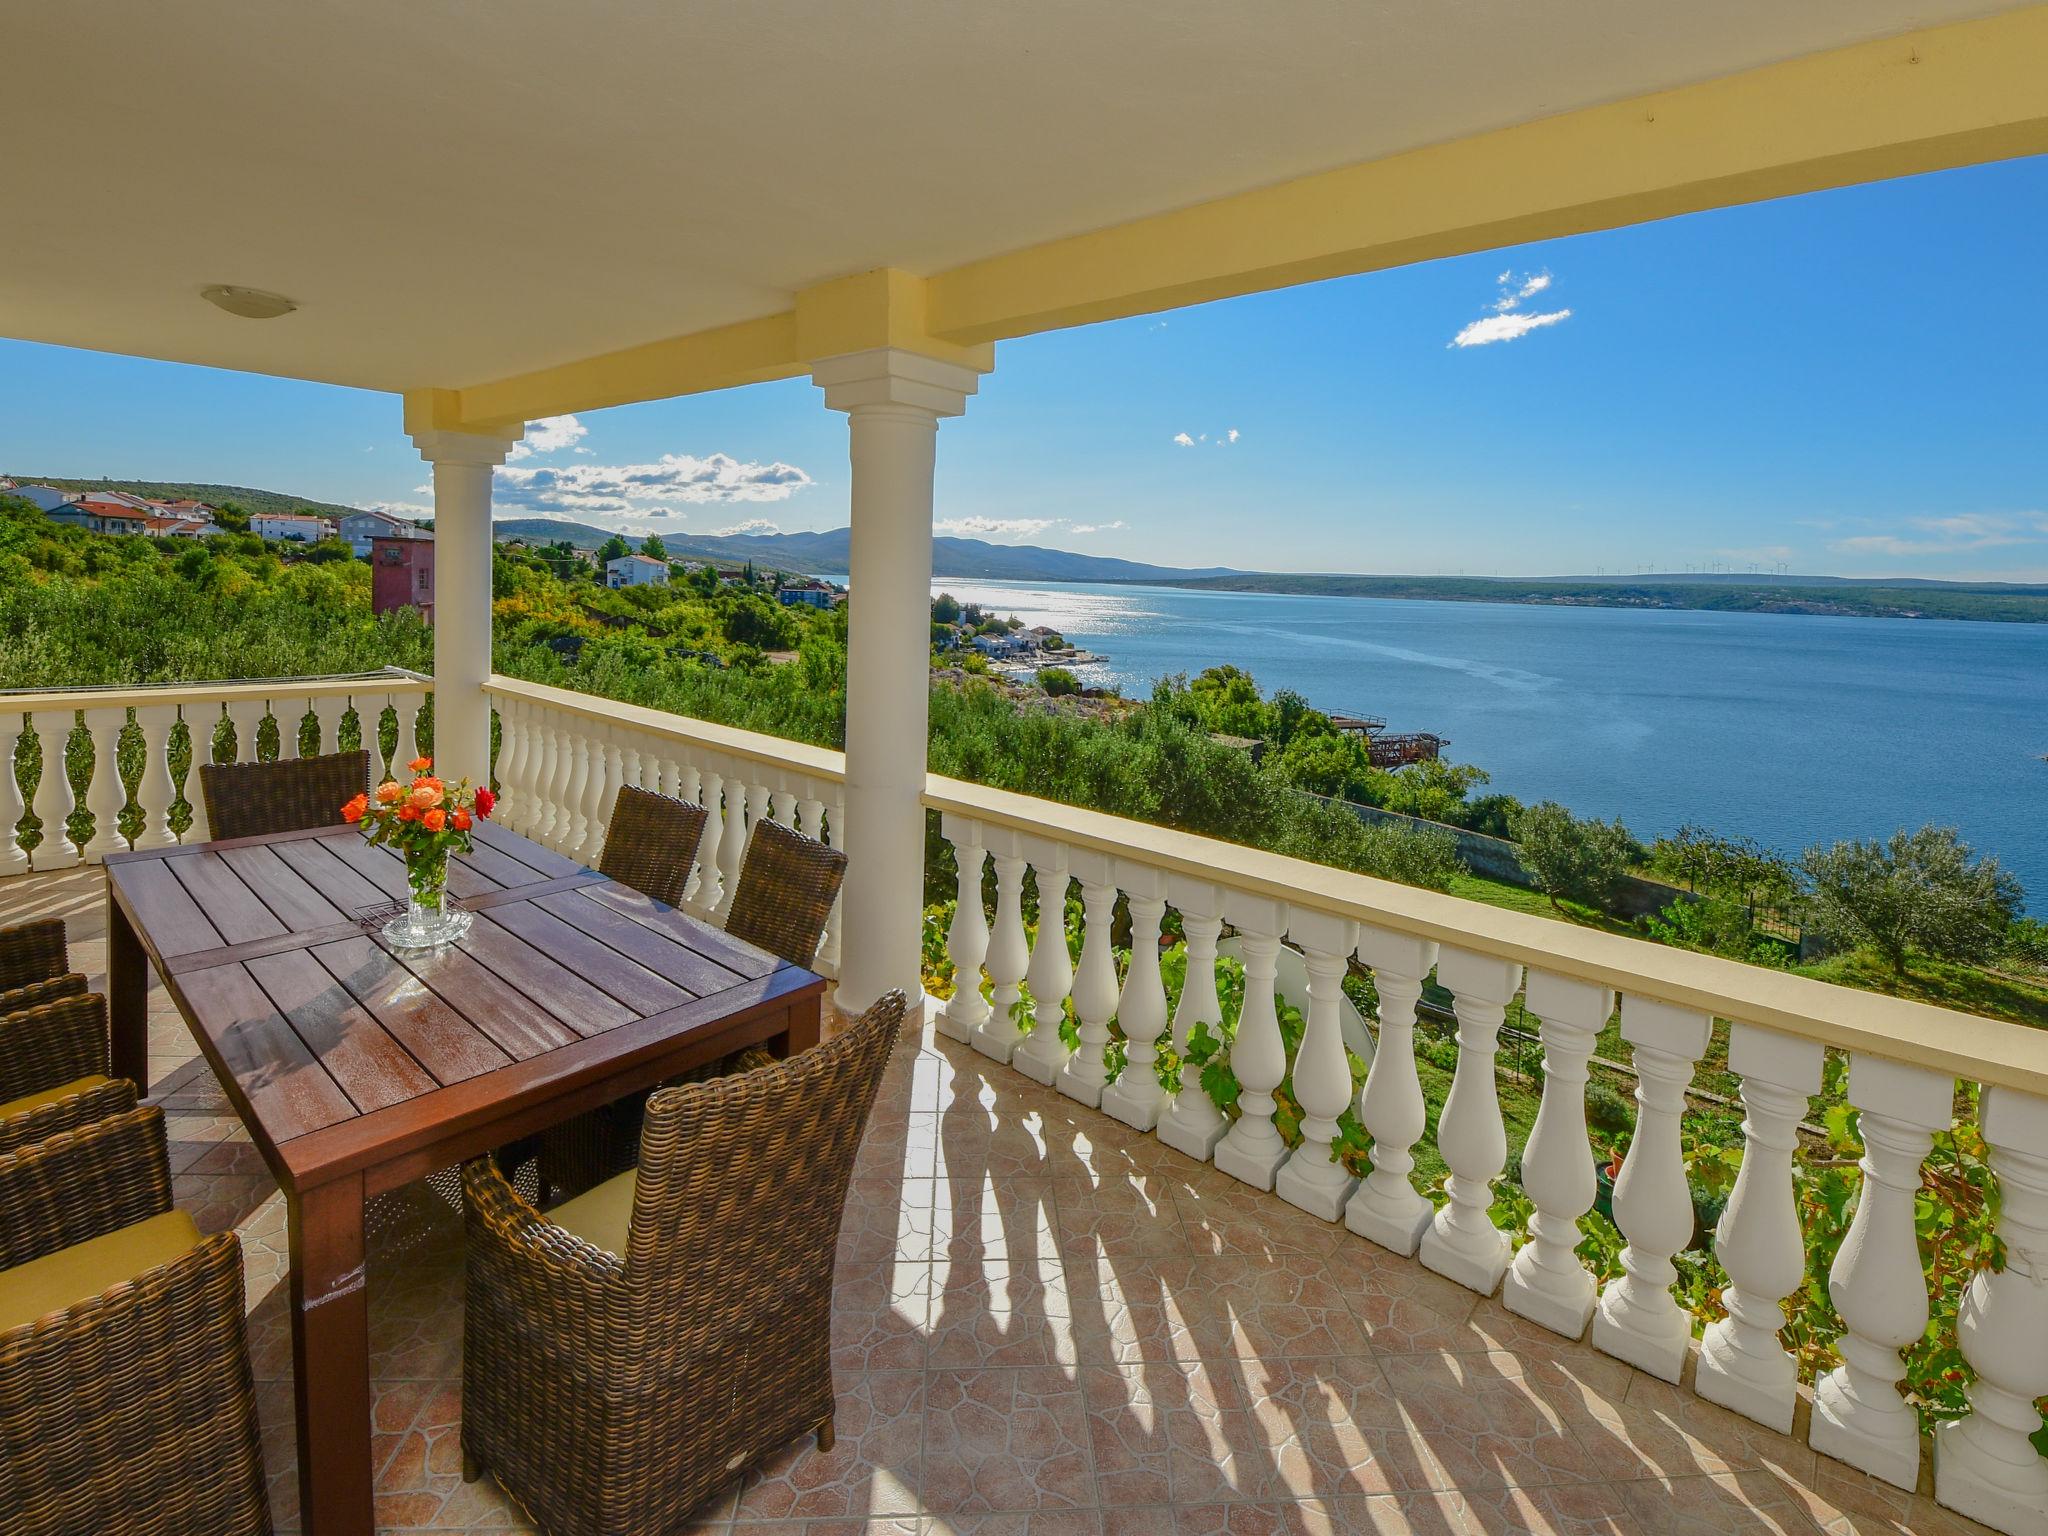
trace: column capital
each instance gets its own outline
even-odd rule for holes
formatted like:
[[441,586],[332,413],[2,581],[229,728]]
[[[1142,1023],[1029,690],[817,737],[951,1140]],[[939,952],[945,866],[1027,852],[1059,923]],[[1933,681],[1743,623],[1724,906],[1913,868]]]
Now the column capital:
[[851,412],[865,407],[895,405],[919,409],[940,417],[963,414],[967,397],[976,392],[981,370],[895,347],[881,347],[819,360],[812,366],[812,380],[824,391],[827,408]]
[[482,432],[429,428],[412,431],[408,435],[424,460],[433,464],[455,464],[494,468],[504,463],[510,451],[523,437],[523,427],[508,427]]

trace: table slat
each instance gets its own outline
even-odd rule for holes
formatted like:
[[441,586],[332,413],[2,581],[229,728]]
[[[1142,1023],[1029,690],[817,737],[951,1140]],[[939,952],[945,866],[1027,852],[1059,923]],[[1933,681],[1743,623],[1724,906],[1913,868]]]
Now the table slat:
[[519,905],[479,912],[461,947],[518,994],[530,999],[584,1037],[595,1034],[640,1016],[630,1006],[570,968],[550,952],[536,947],[501,925],[504,912],[523,910]]
[[363,909],[382,905],[390,899],[387,893],[335,854],[328,839],[286,842],[272,845],[278,856],[353,918]]
[[589,897],[659,932],[664,933],[737,974],[752,979],[767,975],[783,962],[778,957],[710,925],[663,904],[630,887],[615,882],[588,888]]
[[126,862],[113,866],[110,876],[129,898],[139,932],[147,935],[159,954],[168,957],[218,948],[226,941],[172,872],[168,859],[146,862]]
[[538,843],[517,834],[489,819],[479,819],[473,827],[472,841],[506,854],[533,869],[543,878],[556,878],[581,872],[587,867]]
[[284,861],[277,850],[292,844],[269,846],[257,845],[221,850],[221,858],[289,932],[318,928],[349,920],[351,914],[320,893],[300,872]]
[[[581,1038],[582,1033],[570,1027],[461,948],[400,953],[393,959],[469,1020],[513,1059],[525,1059]],[[617,1007],[599,993],[602,1002]]]
[[616,909],[588,898],[580,889],[536,898],[532,904],[699,997],[727,989],[746,978],[706,957],[682,939],[641,924]]
[[320,946],[310,952],[441,1085],[467,1079],[508,1063],[510,1055],[366,936]]
[[315,1057],[358,1108],[366,1112],[406,1101],[435,1088],[436,1082],[324,968],[304,950],[249,960],[244,965]]
[[520,903],[489,909],[489,918],[548,957],[555,958],[583,979],[622,1002],[642,1017],[691,1001],[696,994],[539,907],[538,903]]
[[228,943],[239,943],[281,935],[290,930],[238,876],[217,851],[204,848],[193,854],[168,861],[170,868]]
[[318,1062],[243,966],[230,965],[189,973],[179,979],[179,986],[196,1027],[206,1033],[263,1132],[276,1144],[355,1117],[357,1108]]

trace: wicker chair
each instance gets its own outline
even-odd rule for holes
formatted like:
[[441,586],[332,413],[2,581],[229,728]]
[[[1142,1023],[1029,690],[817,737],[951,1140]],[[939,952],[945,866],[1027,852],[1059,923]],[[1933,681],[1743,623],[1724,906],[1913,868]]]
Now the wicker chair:
[[629,785],[619,789],[606,832],[600,865],[601,873],[671,907],[680,907],[707,820],[705,808]]
[[0,995],[64,974],[68,965],[66,930],[62,919],[48,918],[35,920],[0,929]]
[[212,838],[238,838],[342,824],[341,807],[368,787],[369,753],[362,750],[263,763],[204,764],[199,772]]
[[162,1113],[147,1106],[0,1157],[0,1528],[13,1536],[72,1536],[85,1532],[150,1532],[154,1536],[267,1536],[271,1529],[245,1329],[240,1245],[233,1232],[202,1238],[188,1215],[172,1209]]
[[847,861],[844,853],[765,818],[753,826],[725,923],[726,931],[801,967],[811,966],[842,882]]
[[82,973],[68,972],[62,975],[50,977],[0,991],[0,1017],[67,997],[84,996],[88,990],[86,978]]
[[0,1153],[10,1152],[57,1134],[134,1108],[137,1096],[134,1084],[111,1077],[108,1020],[104,997],[94,994],[70,997],[0,1016]]
[[488,1467],[543,1528],[560,1536],[614,1536],[682,1530],[694,1508],[738,1471],[810,1431],[829,1449],[834,1398],[830,1361],[830,1313],[836,1239],[854,1159],[905,1010],[903,995],[890,992],[843,1034],[796,1057],[744,1073],[659,1091],[648,1103],[639,1167],[543,1217],[515,1193],[489,1157],[466,1164],[467,1279],[462,1439],[467,1477]]

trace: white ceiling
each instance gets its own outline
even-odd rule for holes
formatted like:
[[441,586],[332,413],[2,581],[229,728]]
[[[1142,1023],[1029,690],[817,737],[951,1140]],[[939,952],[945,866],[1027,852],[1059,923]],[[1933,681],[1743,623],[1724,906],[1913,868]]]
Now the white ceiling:
[[[923,272],[1387,153],[1904,30],[2013,7],[1985,0],[1188,0],[751,0],[737,5],[637,0],[298,0],[1,0],[0,335],[389,389],[464,385],[787,308],[797,288],[883,264]],[[217,282],[279,290],[303,303],[301,313],[265,323],[230,318],[196,296]]]

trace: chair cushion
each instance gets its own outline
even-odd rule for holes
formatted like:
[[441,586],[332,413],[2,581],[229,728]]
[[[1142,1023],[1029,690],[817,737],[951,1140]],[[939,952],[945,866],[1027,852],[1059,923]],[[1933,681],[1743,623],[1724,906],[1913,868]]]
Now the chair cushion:
[[61,1085],[0,1104],[0,1121],[30,1111],[106,1084],[111,1079],[101,1074],[89,1074]]
[[632,1211],[637,1187],[637,1171],[629,1170],[567,1201],[545,1213],[548,1220],[601,1249],[621,1257],[625,1255]]
[[189,1214],[175,1209],[0,1272],[0,1330],[16,1327],[96,1296],[115,1285],[132,1280],[196,1247],[201,1237]]

